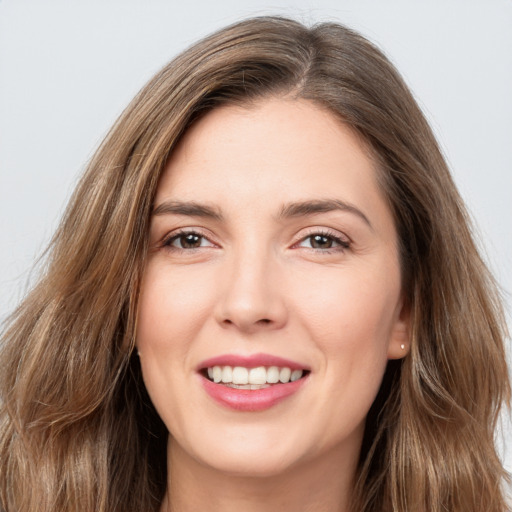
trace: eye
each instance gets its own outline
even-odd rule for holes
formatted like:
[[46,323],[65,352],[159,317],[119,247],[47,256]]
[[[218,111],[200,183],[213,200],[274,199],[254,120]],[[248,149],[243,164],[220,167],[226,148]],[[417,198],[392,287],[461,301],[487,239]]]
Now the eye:
[[312,233],[301,240],[297,245],[299,247],[303,247],[321,251],[331,251],[348,249],[350,245],[349,241],[330,233],[318,232],[320,233]]
[[163,246],[172,249],[190,250],[195,249],[202,247],[210,247],[214,245],[205,237],[199,233],[192,231],[183,231],[176,234],[172,235],[164,241]]

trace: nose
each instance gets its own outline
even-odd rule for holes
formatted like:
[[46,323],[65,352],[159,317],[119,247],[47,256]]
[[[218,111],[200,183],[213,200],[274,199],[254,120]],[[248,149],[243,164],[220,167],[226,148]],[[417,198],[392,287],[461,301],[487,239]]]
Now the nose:
[[217,304],[216,314],[217,320],[222,327],[236,329],[247,334],[283,328],[287,322],[288,312],[286,307],[285,294],[282,284],[282,273],[277,265],[268,254],[258,257],[253,254],[249,256],[241,255],[224,268],[222,279],[223,283],[220,287],[221,295]]

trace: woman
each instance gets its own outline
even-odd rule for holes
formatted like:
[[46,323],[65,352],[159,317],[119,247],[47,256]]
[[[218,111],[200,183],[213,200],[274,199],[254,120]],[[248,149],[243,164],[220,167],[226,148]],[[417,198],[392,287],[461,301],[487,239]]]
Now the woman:
[[163,69],[135,98],[103,143],[78,187],[53,242],[45,275],[11,318],[4,336],[1,381],[3,403],[0,444],[1,504],[6,511],[138,510],[143,511],[236,510],[409,511],[504,511],[503,470],[492,441],[499,407],[511,397],[503,346],[505,326],[494,284],[474,245],[466,213],[430,129],[401,78],[380,51],[356,33],[333,23],[309,28],[283,18],[256,18],[231,26],[194,45]]

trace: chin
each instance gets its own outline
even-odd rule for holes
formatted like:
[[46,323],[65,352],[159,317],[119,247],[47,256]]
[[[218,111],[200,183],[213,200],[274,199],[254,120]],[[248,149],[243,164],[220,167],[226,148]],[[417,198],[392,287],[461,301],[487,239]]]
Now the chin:
[[300,457],[295,443],[287,442],[284,438],[279,442],[268,432],[258,435],[252,430],[252,436],[238,436],[232,430],[228,436],[210,436],[206,434],[200,439],[182,439],[183,443],[179,446],[177,438],[170,442],[174,445],[172,451],[171,460],[177,461],[191,460],[208,470],[235,477],[257,478],[272,477],[286,472],[297,464]]
[[215,461],[205,461],[211,469],[233,477],[248,478],[266,478],[275,477],[288,471],[294,466],[293,462],[287,457],[271,454],[266,454],[240,456],[240,453],[231,453],[227,452],[219,461],[218,457]]

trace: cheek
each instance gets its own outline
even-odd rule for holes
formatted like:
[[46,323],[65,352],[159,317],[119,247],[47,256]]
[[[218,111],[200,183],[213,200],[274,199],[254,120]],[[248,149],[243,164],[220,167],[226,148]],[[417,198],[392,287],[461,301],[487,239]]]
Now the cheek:
[[157,261],[148,265],[141,288],[139,304],[137,335],[137,343],[139,351],[156,350],[175,352],[179,352],[186,349],[187,345],[202,324],[199,320],[209,313],[212,300],[212,281],[204,276],[182,272],[178,268],[168,269],[165,264]]
[[144,383],[154,405],[167,426],[177,422],[182,423],[187,404],[182,399],[187,396],[186,379],[191,367],[191,347],[204,325],[204,316],[208,314],[211,301],[211,290],[204,286],[200,286],[201,280],[190,279],[190,272],[186,277],[179,269],[173,268],[171,273],[165,264],[160,261],[148,263],[141,287],[138,313],[136,343],[139,353]]
[[290,296],[295,297],[293,309],[301,311],[299,315],[313,338],[325,348],[335,358],[344,356],[348,352],[357,352],[370,349],[385,354],[393,330],[398,302],[400,298],[399,279],[389,278],[386,274],[399,274],[396,269],[387,270],[362,269],[356,272],[351,269],[339,268],[315,273],[305,279],[303,275],[299,285]]
[[331,271],[328,277],[318,273],[315,279],[300,289],[309,289],[309,293],[301,293],[296,289],[297,307],[302,303],[300,316],[311,340],[315,343],[322,365],[321,373],[325,378],[312,414],[324,418],[326,438],[335,439],[354,429],[363,422],[380,386],[387,362],[387,349],[392,336],[399,295],[399,280],[391,284],[378,273],[364,272],[356,273],[341,270],[337,273]]
[[358,286],[357,292],[351,293],[347,285],[343,289],[309,302],[309,307],[304,313],[309,334],[322,354],[322,358],[330,384],[334,387],[341,386],[357,389],[358,393],[366,388],[372,396],[379,385],[387,360],[388,345],[392,334],[394,308],[390,307],[393,302],[387,302],[385,293],[381,295],[374,288],[370,291]]

